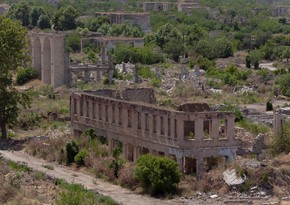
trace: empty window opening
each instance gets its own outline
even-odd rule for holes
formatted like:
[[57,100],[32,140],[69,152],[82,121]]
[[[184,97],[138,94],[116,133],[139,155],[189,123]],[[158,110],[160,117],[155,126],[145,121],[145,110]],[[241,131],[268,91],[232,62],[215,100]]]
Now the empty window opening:
[[187,174],[196,174],[196,159],[191,157],[184,157],[184,172]]
[[222,120],[219,120],[219,133],[218,138],[221,139],[225,139],[226,137],[226,121],[228,120],[224,119],[220,119]]
[[148,113],[145,113],[145,131],[149,131],[149,117]]
[[221,165],[225,163],[225,158],[223,157],[215,157],[211,156],[211,157],[204,158],[204,169],[205,171],[209,171],[217,167],[219,166],[217,165]]
[[83,116],[83,100],[81,98],[80,105],[80,116]]
[[165,130],[164,127],[164,118],[162,115],[160,118],[161,131],[161,135],[164,135],[165,132],[163,131]]
[[195,121],[184,121],[184,139],[187,140],[194,140],[195,138]]
[[89,117],[89,101],[86,101],[86,117]]
[[109,106],[105,105],[105,122],[108,122],[108,107]]
[[211,139],[210,134],[210,124],[211,124],[209,120],[205,120],[203,123],[203,139]]
[[141,129],[141,113],[139,112],[137,112],[137,129]]
[[95,102],[93,102],[92,105],[93,119],[96,119],[95,106]]
[[156,126],[157,122],[156,119],[156,115],[153,115],[153,133],[155,133],[157,132],[156,129],[157,131]]
[[119,125],[122,125],[122,108],[120,106],[118,110],[119,114]]
[[174,129],[173,127],[174,131],[174,138],[175,138],[179,137],[177,135],[177,121],[178,120],[174,119]]
[[168,129],[168,136],[171,136],[171,122],[170,124],[171,120],[169,117],[167,121],[168,123],[168,127],[167,125]]

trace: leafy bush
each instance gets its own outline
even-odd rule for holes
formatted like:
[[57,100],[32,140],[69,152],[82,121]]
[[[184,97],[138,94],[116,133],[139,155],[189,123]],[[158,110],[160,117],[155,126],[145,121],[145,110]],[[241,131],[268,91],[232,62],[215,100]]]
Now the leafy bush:
[[72,142],[67,143],[66,148],[67,159],[67,163],[68,165],[74,162],[75,158],[75,157],[79,152],[80,147],[79,146],[77,142],[74,141],[70,141]]
[[283,95],[288,96],[286,97],[290,97],[290,73],[286,73],[288,74],[285,74],[281,76],[278,78],[276,83],[278,84],[281,91]]
[[66,50],[69,52],[76,52],[81,50],[81,43],[80,45],[81,40],[81,36],[77,33],[70,33],[69,35],[68,33],[65,39],[66,43]]
[[38,77],[38,74],[36,69],[31,67],[25,67],[27,68],[23,68],[19,70],[18,70],[16,78],[16,82],[18,85],[22,85],[29,81]]
[[83,150],[79,150],[81,151],[77,153],[74,158],[75,163],[79,166],[83,166],[84,164],[84,160],[89,154],[88,150],[86,149],[81,149]]
[[148,155],[143,155],[138,159],[135,171],[135,175],[137,180],[141,182],[142,187],[149,191],[153,194],[158,194],[171,193],[176,190],[178,184],[180,179],[178,168],[178,164],[174,161],[165,157],[156,156]]
[[162,54],[155,49],[155,48],[151,46],[147,46],[138,48],[133,48],[135,47],[125,45],[123,44],[124,45],[119,45],[115,50],[113,55],[115,63],[129,62],[136,63],[146,64],[148,65],[157,63],[164,62],[164,58]]

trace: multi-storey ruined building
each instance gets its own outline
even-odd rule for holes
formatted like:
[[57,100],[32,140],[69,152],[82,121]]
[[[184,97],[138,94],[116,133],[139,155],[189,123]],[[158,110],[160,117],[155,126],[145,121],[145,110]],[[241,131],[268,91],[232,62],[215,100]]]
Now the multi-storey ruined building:
[[150,33],[151,32],[150,17],[149,13],[134,13],[116,12],[96,12],[95,15],[96,17],[101,16],[106,16],[109,18],[110,24],[123,24],[127,22],[131,23],[131,24],[136,26],[140,26],[142,30],[146,33]]
[[143,9],[143,11],[163,11],[165,12],[170,10],[175,4],[176,3],[170,2],[143,2],[139,4],[139,7]]
[[107,138],[110,149],[112,150],[117,141],[122,142],[123,150],[122,148],[124,158],[131,161],[135,161],[139,155],[149,153],[164,155],[174,158],[178,163],[181,170],[187,172],[196,171],[197,176],[200,177],[204,169],[205,158],[214,157],[222,157],[227,160],[231,160],[235,159],[238,143],[234,137],[234,114],[229,112],[194,112],[170,110],[152,104],[155,100],[153,90],[144,88],[142,89],[128,89],[120,93],[110,90],[75,92],[71,94],[71,125],[72,133],[79,134],[84,130],[90,128],[94,129],[99,136],[103,136]]

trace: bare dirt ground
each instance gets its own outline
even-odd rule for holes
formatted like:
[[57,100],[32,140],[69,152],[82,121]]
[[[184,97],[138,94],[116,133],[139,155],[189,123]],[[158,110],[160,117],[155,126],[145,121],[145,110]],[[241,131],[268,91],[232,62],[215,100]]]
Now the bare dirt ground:
[[[109,196],[119,203],[121,204],[132,205],[138,204],[139,205],[159,205],[163,204],[176,205],[186,204],[193,205],[199,205],[212,204],[216,205],[227,204],[279,204],[279,200],[275,199],[266,198],[234,197],[236,196],[223,197],[219,196],[219,197],[212,198],[208,196],[202,197],[196,196],[190,197],[186,197],[170,199],[158,199],[143,195],[137,194],[129,190],[113,184],[104,181],[96,178],[90,175],[74,171],[66,167],[60,165],[54,164],[49,163],[41,159],[33,157],[25,153],[20,149],[10,150],[4,147],[4,148],[0,146],[0,155],[5,159],[26,164],[29,167],[36,171],[44,172],[49,177],[62,179],[70,183],[75,183],[84,185],[85,188],[106,196]],[[43,166],[48,164],[54,169],[48,169]],[[289,204],[286,200],[283,204]]]
[[135,205],[136,204],[148,205],[175,204],[184,204],[183,202],[174,200],[164,200],[152,198],[146,196],[140,195],[135,194],[129,190],[123,188],[95,178],[92,176],[73,171],[65,167],[53,164],[53,170],[48,169],[42,166],[48,164],[48,163],[43,160],[33,157],[27,154],[22,151],[15,151],[1,150],[0,153],[4,158],[10,160],[23,163],[34,170],[40,171],[51,177],[56,178],[62,179],[70,183],[75,183],[84,185],[87,189],[96,191],[100,194],[111,197],[115,200],[121,204]]

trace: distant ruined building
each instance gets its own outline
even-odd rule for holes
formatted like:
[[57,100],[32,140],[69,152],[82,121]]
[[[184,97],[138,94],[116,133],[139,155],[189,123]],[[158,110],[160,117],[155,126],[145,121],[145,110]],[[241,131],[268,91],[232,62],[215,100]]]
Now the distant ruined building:
[[118,142],[122,142],[122,146],[123,157],[127,160],[135,162],[140,155],[148,153],[159,155],[164,155],[176,160],[179,165],[180,171],[187,173],[195,173],[199,179],[205,170],[205,166],[217,157],[227,161],[235,160],[237,151],[239,146],[239,141],[235,139],[234,126],[235,115],[230,112],[217,112],[209,111],[207,106],[200,104],[194,104],[181,106],[179,111],[166,109],[153,104],[155,102],[154,91],[148,88],[142,88],[138,89],[127,89],[121,92],[113,90],[101,90],[93,91],[73,92],[71,96],[71,131],[74,135],[78,135],[88,128],[94,129],[98,136],[106,137],[111,153]]

